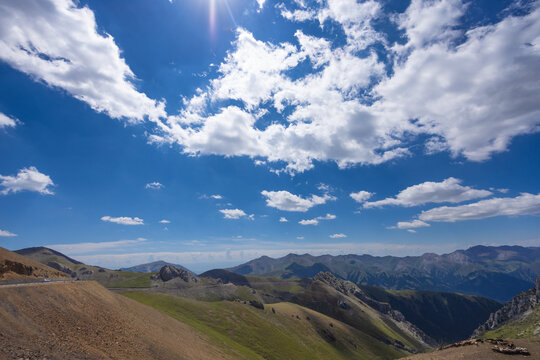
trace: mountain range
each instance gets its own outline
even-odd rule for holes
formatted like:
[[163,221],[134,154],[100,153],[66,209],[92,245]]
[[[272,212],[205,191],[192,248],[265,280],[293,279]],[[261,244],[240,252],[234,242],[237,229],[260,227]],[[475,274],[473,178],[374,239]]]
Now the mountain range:
[[368,285],[397,290],[403,289],[451,292],[482,296],[502,302],[508,301],[516,294],[532,287],[535,279],[540,275],[540,247],[502,246],[475,246],[465,250],[458,250],[448,254],[438,255],[430,252],[419,256],[396,257],[392,256],[379,257],[368,255],[325,255],[319,256],[290,254],[280,258],[261,257],[227,270],[243,275],[270,276],[279,277],[283,279],[311,277],[322,271],[327,271],[342,279],[351,281],[359,285]]

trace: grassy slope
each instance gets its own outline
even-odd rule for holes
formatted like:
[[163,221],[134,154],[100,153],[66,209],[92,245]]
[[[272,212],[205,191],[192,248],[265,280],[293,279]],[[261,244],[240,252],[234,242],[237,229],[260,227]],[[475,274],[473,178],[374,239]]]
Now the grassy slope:
[[393,308],[402,312],[406,318],[435,339],[442,342],[453,342],[468,338],[473,331],[489,317],[490,313],[499,309],[501,305],[495,301],[485,298],[461,294],[411,290],[389,291],[374,287],[362,286],[363,290],[376,300],[389,303]]
[[160,310],[200,331],[209,337],[213,343],[221,347],[234,349],[248,359],[393,359],[407,354],[339,321],[298,305],[289,303],[279,303],[265,306],[264,311],[242,303],[225,301],[217,302],[205,302],[156,293],[138,292],[130,292],[123,295]]
[[509,321],[496,329],[487,332],[482,335],[481,338],[503,338],[507,339],[512,338],[527,338],[540,337],[540,305],[538,305],[529,312],[527,312],[520,316]]

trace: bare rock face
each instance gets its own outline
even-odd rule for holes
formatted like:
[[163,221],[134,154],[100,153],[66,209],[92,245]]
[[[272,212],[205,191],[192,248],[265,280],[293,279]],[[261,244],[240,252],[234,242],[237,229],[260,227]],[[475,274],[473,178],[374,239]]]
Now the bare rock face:
[[175,278],[180,278],[186,282],[194,283],[198,282],[198,278],[189,272],[185,270],[177,268],[171,265],[166,265],[160,269],[160,271],[156,278],[158,278],[165,282],[171,280]]
[[8,260],[5,260],[3,264],[0,264],[0,274],[3,274],[9,272],[13,272],[22,275],[30,276],[33,272],[33,267],[21,263]]
[[61,264],[60,263],[51,261],[52,262],[48,262],[47,265],[48,266],[65,273],[69,275],[73,275],[74,273],[70,268]]
[[511,301],[506,303],[501,309],[491,314],[488,320],[474,331],[472,337],[477,337],[481,335],[485,332],[497,328],[507,321],[522,314],[540,304],[540,277],[538,277],[535,282],[535,287],[527,291],[521,293],[514,297]]

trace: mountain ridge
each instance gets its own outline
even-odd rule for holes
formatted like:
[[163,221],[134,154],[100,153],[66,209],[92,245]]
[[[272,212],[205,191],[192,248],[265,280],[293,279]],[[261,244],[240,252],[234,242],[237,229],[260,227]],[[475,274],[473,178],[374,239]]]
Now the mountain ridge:
[[540,275],[540,247],[504,246],[485,246],[479,245],[463,250],[457,250],[451,253],[439,255],[430,252],[419,256],[408,256],[404,257],[388,256],[379,257],[365,254],[361,255],[350,254],[346,255],[325,255],[315,256],[308,254],[299,255],[291,253],[281,258],[261,257],[225,270],[244,275],[271,276],[286,278],[295,277],[300,278],[314,276],[323,268],[340,278],[362,285],[371,285],[391,289],[408,289],[453,292],[483,296],[502,302],[506,301],[516,294],[530,288],[536,277]]

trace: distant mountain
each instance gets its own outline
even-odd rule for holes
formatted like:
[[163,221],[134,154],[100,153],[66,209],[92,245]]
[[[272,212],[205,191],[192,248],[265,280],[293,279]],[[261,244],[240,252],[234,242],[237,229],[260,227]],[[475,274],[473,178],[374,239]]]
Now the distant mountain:
[[128,271],[142,273],[152,273],[160,271],[161,268],[165,266],[173,266],[180,269],[187,271],[193,274],[193,272],[186,268],[180,265],[167,262],[162,260],[157,261],[138,265],[130,267],[118,269],[121,271]]
[[496,338],[527,338],[538,337],[540,334],[540,276],[535,282],[535,287],[519,294],[497,311],[491,314],[488,320],[474,331],[473,337]]
[[79,265],[83,263],[69,257],[55,250],[44,247],[29,247],[31,248],[26,248],[15,251],[17,253],[21,255],[29,257],[36,261],[41,262],[45,259],[48,261],[56,261],[65,265],[70,264],[74,264]]
[[454,292],[483,296],[502,302],[509,300],[517,293],[531,288],[536,277],[540,275],[540,247],[502,246],[498,247],[476,246],[465,250],[458,250],[448,254],[440,255],[429,253],[418,256],[399,257],[391,256],[378,257],[369,255],[342,255],[338,256],[326,255],[319,256],[290,254],[284,257],[275,259],[265,256],[226,270],[242,275],[275,276],[285,279],[311,277],[322,271],[329,271],[338,277],[362,285],[371,285],[391,289],[406,289]]
[[215,269],[204,272],[198,276],[203,277],[221,280],[224,284],[231,283],[238,286],[246,286],[251,287],[249,280],[245,276],[241,275],[221,269]]

